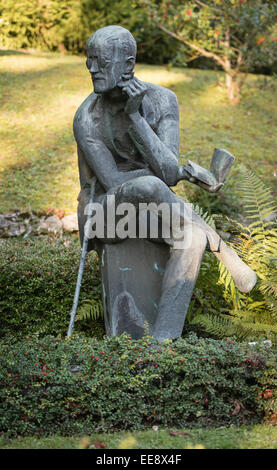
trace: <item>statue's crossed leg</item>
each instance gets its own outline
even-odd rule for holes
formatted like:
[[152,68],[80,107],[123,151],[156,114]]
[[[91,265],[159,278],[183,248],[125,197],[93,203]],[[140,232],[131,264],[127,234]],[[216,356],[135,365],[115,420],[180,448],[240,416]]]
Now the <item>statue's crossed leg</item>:
[[122,203],[133,203],[139,213],[141,203],[147,203],[154,202],[158,205],[165,202],[175,211],[179,211],[180,227],[171,226],[171,236],[163,239],[172,247],[172,252],[164,273],[161,296],[158,308],[158,313],[153,333],[157,339],[176,338],[181,335],[185,319],[205,249],[208,247],[226,267],[232,276],[237,287],[243,292],[249,292],[254,286],[256,282],[256,275],[239,257],[231,248],[227,246],[217,233],[195,213],[191,209],[191,205],[185,203],[173,193],[163,181],[153,176],[144,176],[129,181],[108,192],[101,201],[107,211],[108,196],[112,194],[115,196],[115,202],[116,206]]

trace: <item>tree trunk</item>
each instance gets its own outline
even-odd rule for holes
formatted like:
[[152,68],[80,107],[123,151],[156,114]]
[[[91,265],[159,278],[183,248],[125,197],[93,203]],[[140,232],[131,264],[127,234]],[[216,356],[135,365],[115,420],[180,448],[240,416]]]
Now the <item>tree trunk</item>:
[[227,73],[226,74],[226,85],[228,97],[231,104],[234,105],[238,104],[240,101],[240,89],[239,84],[236,78],[235,78],[231,75]]
[[[240,99],[240,89],[238,85],[238,83],[235,77],[231,72],[232,68],[231,61],[229,54],[226,54],[225,58],[224,59],[224,65],[225,65],[224,69],[226,76],[226,85],[229,102],[233,105],[235,105],[239,103]],[[229,28],[227,28],[225,34],[225,45],[227,50],[230,49],[230,33]]]
[[62,55],[66,54],[66,50],[65,46],[63,42],[62,42],[58,44],[58,48],[61,54],[64,54]]

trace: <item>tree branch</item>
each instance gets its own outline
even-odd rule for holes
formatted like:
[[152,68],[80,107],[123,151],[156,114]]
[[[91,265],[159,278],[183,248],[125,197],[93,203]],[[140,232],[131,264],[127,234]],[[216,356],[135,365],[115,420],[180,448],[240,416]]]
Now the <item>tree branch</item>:
[[195,55],[188,59],[187,60],[186,62],[188,62],[192,61],[201,56],[201,54],[200,53],[196,53]]
[[213,10],[217,11],[221,13],[222,13],[222,9],[221,11],[220,9],[213,6],[208,5],[205,3],[199,0],[195,0],[195,4],[196,3],[201,6],[212,9]]
[[192,49],[198,52],[199,54],[204,56],[208,58],[212,58],[214,60],[220,65],[221,65],[224,70],[229,72],[228,66],[226,69],[226,65],[225,61],[215,54],[211,52],[210,52],[203,48],[195,44],[189,42],[179,36],[166,28],[162,25],[156,21],[155,20],[156,25],[162,30],[168,34],[172,37],[185,44],[191,48]]
[[218,8],[214,6],[210,5],[207,4],[202,1],[198,0],[195,0],[195,3],[205,8],[209,8],[209,9],[214,11],[215,12],[220,14],[218,15],[223,15],[226,19],[228,16],[228,11],[226,12],[223,7],[223,9]]

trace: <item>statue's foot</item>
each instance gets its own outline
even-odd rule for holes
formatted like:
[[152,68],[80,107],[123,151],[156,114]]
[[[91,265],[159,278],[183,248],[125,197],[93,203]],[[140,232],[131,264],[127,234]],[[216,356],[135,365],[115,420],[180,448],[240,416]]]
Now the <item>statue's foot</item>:
[[243,261],[241,259],[234,250],[229,247],[221,240],[220,248],[219,252],[213,252],[217,257],[226,267],[232,276],[236,286],[241,292],[246,293],[250,292],[254,287],[257,281],[257,276],[255,272]]
[[241,292],[246,293],[250,292],[254,287],[257,281],[257,276],[255,272],[249,267],[245,264],[244,264],[243,268],[239,270],[238,274],[233,275],[233,278],[235,283],[237,287]]

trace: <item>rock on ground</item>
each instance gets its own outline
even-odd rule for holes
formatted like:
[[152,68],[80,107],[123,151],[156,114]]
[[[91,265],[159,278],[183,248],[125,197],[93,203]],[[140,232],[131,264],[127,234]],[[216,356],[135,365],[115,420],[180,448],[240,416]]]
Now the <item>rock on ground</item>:
[[45,233],[58,233],[62,232],[63,228],[63,225],[60,219],[55,215],[54,215],[44,219],[43,217],[40,221],[38,228],[37,227],[38,232]]
[[66,231],[72,232],[74,231],[78,231],[78,222],[77,215],[76,213],[64,217],[61,219],[63,228]]

